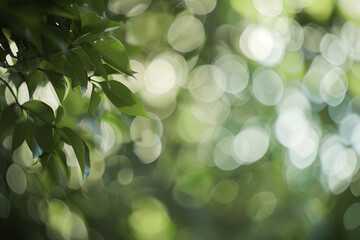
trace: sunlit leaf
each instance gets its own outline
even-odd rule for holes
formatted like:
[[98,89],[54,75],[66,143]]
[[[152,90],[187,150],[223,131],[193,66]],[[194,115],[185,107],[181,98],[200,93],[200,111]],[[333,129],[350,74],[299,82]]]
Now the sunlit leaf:
[[101,82],[100,84],[105,94],[110,101],[121,111],[127,114],[135,116],[139,116],[148,117],[146,112],[144,108],[138,99],[126,86],[119,82],[112,80],[113,81],[105,82]]
[[131,70],[128,56],[122,43],[118,40],[112,37],[106,37],[101,40],[96,41],[92,46],[98,51],[106,63],[113,68],[122,73],[129,74],[127,75],[132,75],[133,71]]

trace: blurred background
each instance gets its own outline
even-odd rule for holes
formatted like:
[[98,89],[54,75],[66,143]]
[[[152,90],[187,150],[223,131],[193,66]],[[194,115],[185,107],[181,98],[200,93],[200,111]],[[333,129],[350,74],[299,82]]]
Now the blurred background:
[[[25,144],[14,153],[12,165],[6,167],[1,160],[0,199],[0,211],[1,235],[9,235],[16,239],[77,239],[81,240],[128,239],[150,240],[285,239],[360,239],[360,161],[360,24],[360,2],[356,0],[233,0],[226,1],[208,0],[108,0],[108,7],[112,12],[128,16],[125,34],[119,36],[126,45],[135,77],[111,76],[127,86],[142,100],[150,118],[132,117],[119,113],[105,98],[93,116],[86,116],[90,93],[83,100],[80,95],[70,91],[64,103],[67,121],[75,124],[85,138],[94,143],[91,149],[91,172],[86,182],[82,184],[78,166],[72,166],[69,179],[58,185],[46,181],[44,174],[37,174],[36,165],[26,166],[26,159],[32,156]],[[34,95],[56,109],[59,104],[50,85],[38,87]],[[10,149],[11,138],[1,142],[3,149]]]

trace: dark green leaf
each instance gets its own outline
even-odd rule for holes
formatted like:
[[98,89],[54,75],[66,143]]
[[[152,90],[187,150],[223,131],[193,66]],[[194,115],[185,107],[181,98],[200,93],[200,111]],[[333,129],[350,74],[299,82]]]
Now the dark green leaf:
[[44,103],[38,100],[31,100],[27,102],[22,105],[27,109],[29,113],[34,119],[38,125],[52,124],[55,119],[54,114],[54,113],[51,107]]
[[15,123],[18,118],[18,114],[16,112],[16,106],[17,105],[14,104],[10,105],[6,108],[3,111],[0,120],[0,136],[1,136],[3,132]]
[[38,157],[43,154],[43,150],[39,145],[36,140],[35,135],[35,126],[29,120],[26,125],[26,138],[25,138],[28,145],[33,154],[33,157],[34,159]]
[[112,37],[106,37],[102,40],[96,41],[92,46],[98,51],[104,60],[107,64],[121,73],[124,73],[130,75],[134,74],[130,67],[129,60],[128,56],[122,43],[118,40]]
[[53,131],[52,126],[48,124],[47,125],[39,126],[40,127],[36,126],[35,129],[35,138],[37,143],[40,147],[41,148],[47,152],[50,153],[52,152],[54,146]]
[[80,136],[70,128],[65,127],[61,129],[62,133],[63,139],[67,144],[71,145],[74,151],[81,169],[83,176],[85,172],[85,165],[88,157],[87,148],[86,144]]
[[55,124],[59,123],[63,118],[65,113],[65,111],[64,107],[60,106],[59,106],[56,111],[56,115]]
[[88,110],[88,114],[92,113],[97,107],[100,103],[101,102],[101,98],[99,94],[95,90],[95,86],[93,85],[92,91],[90,99],[89,109]]
[[105,1],[103,0],[91,0],[92,5],[91,6],[93,10],[101,16],[104,16],[105,12]]
[[51,9],[48,10],[49,13],[62,17],[68,18],[71,19],[76,19],[74,20],[80,19],[80,14],[78,8],[78,6],[73,2],[75,1],[62,1],[64,2],[59,1],[60,4],[57,5],[53,4]]
[[105,94],[112,103],[121,111],[127,114],[135,116],[139,116],[148,117],[146,112],[144,108],[138,99],[126,86],[119,82],[113,80],[111,81],[105,82],[101,82],[100,84]]
[[20,122],[15,125],[12,142],[12,153],[19,147],[22,145],[25,140],[26,134],[26,126],[27,126],[25,122]]
[[[95,69],[95,67],[87,53],[81,48],[78,48],[71,51],[73,52],[78,56],[82,63],[84,67],[84,68],[87,72],[96,70]],[[100,57],[99,58],[100,60]]]
[[88,12],[81,16],[82,33],[83,33],[81,36],[74,41],[74,44],[77,44],[85,42],[91,42],[97,40],[106,35],[110,32],[116,29],[125,27],[123,25],[117,22],[108,19],[104,19],[96,14],[91,12]]
[[99,53],[96,51],[94,47],[89,44],[82,44],[81,46],[84,51],[85,51],[92,63],[95,67],[95,72],[102,77],[107,80],[107,75],[108,75],[101,61],[101,57]]
[[70,53],[68,56],[68,60],[69,60],[68,64],[72,71],[72,75],[73,81],[78,81],[82,89],[83,95],[83,97],[85,93],[87,88],[88,82],[87,74],[81,61],[79,57],[74,53]]
[[67,84],[63,76],[63,75],[56,73],[57,72],[46,71],[45,74],[53,86],[56,93],[58,97],[60,102],[62,102],[64,99],[67,89]]
[[88,12],[81,16],[82,32],[85,33],[91,33],[109,31],[113,30],[120,27],[124,27],[120,23],[107,19],[100,17],[96,14],[91,12]]

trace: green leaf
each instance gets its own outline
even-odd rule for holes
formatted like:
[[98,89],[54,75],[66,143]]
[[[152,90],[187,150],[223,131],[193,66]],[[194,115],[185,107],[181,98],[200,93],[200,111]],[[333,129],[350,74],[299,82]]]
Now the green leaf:
[[85,51],[92,63],[95,67],[95,72],[97,73],[105,79],[107,80],[108,79],[107,75],[108,75],[101,61],[101,57],[99,53],[96,51],[94,47],[89,44],[82,44],[81,46],[84,51]]
[[31,100],[25,103],[24,102],[23,107],[28,110],[29,113],[34,119],[38,125],[52,124],[55,119],[54,113],[51,107],[44,103],[38,100]]
[[61,129],[64,142],[65,142],[70,145],[71,145],[74,151],[81,169],[83,176],[85,173],[85,166],[89,160],[89,152],[87,147],[85,143],[81,137],[75,132],[72,129],[65,127]]
[[99,52],[103,59],[107,64],[121,73],[124,73],[130,75],[134,74],[130,67],[129,60],[128,56],[122,43],[118,40],[112,37],[107,37],[102,40],[99,40],[92,44],[93,47]]
[[25,138],[28,145],[33,154],[33,157],[34,159],[38,157],[43,154],[43,150],[39,145],[36,140],[35,135],[35,126],[29,120],[26,125],[26,136]]
[[92,113],[97,107],[100,103],[101,102],[101,98],[99,94],[95,90],[95,86],[93,85],[92,91],[90,99],[89,109],[88,110],[88,114]]
[[56,115],[55,124],[59,123],[63,118],[65,114],[65,110],[63,106],[59,106],[56,111]]
[[82,89],[83,95],[83,97],[85,93],[87,88],[88,82],[87,74],[82,63],[80,59],[76,54],[71,52],[68,56],[69,63],[68,61],[69,66],[72,70],[72,76],[73,80],[78,81]]
[[54,183],[54,182],[58,182],[62,187],[65,187],[67,182],[67,178],[68,180],[70,176],[70,173],[66,165],[66,157],[64,153],[60,150],[55,150],[50,156],[48,160],[44,163],[45,167],[48,172],[47,176],[50,181]]
[[71,52],[67,55],[63,54],[55,54],[49,55],[49,62],[53,67],[54,68],[49,68],[48,64],[45,62],[41,64],[41,67],[46,67],[46,69],[58,71],[71,78],[73,84],[72,86],[73,88],[79,85],[82,87],[83,95],[86,91],[88,81],[86,72],[83,64],[79,57],[73,52]]
[[53,86],[56,93],[58,97],[60,102],[62,102],[64,99],[67,89],[67,85],[66,81],[62,75],[58,73],[49,71],[46,71],[45,74]]
[[[81,48],[77,48],[71,51],[75,53],[80,59],[84,67],[84,68],[87,72],[96,70],[95,69],[95,67],[87,53]],[[99,59],[100,61],[100,56]]]
[[14,129],[12,143],[12,152],[13,154],[15,150],[22,145],[25,140],[26,132],[26,126],[27,126],[25,122],[21,122],[16,124]]
[[88,12],[81,16],[81,20],[82,30],[83,33],[90,33],[99,32],[110,31],[120,27],[124,27],[120,23],[107,19],[105,19],[92,12]]
[[40,147],[41,148],[47,152],[50,153],[52,152],[54,145],[53,130],[51,125],[47,124],[46,125],[40,126],[35,126],[35,138],[37,143]]
[[77,4],[74,4],[74,1],[58,1],[57,5],[53,4],[51,8],[47,11],[50,13],[61,17],[72,19],[76,19],[74,20],[80,19],[80,15]]
[[105,1],[103,0],[91,0],[92,4],[92,6],[91,6],[93,10],[101,16],[103,16],[105,13]]
[[112,80],[111,81],[105,82],[101,82],[99,83],[108,99],[121,111],[129,115],[138,116],[148,117],[148,116],[144,108],[138,99],[126,86],[119,82]]
[[88,12],[81,16],[82,33],[84,33],[72,43],[75,44],[79,44],[85,42],[91,42],[97,40],[106,35],[110,32],[116,29],[120,28],[124,28],[124,26],[118,22],[107,19],[100,17],[96,14],[91,12]]
[[14,104],[10,105],[6,108],[3,111],[0,120],[0,136],[1,136],[3,132],[15,123],[18,118],[18,114],[16,112],[16,106],[17,105]]

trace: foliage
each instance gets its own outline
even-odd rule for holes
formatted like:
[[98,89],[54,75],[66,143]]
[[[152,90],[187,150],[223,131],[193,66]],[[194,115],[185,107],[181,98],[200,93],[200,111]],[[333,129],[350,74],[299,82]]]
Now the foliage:
[[[64,144],[71,146],[81,170],[84,180],[89,176],[90,166],[89,148],[87,142],[77,131],[76,126],[66,123],[65,115],[67,110],[61,105],[68,94],[78,88],[83,99],[89,87],[92,93],[88,111],[84,114],[92,114],[101,100],[103,91],[111,102],[122,112],[132,115],[147,116],[145,111],[138,99],[131,91],[120,82],[109,80],[108,75],[116,72],[121,74],[132,75],[127,54],[121,41],[111,35],[116,31],[120,32],[124,31],[124,24],[107,18],[104,2],[99,1],[1,1],[1,33],[0,66],[6,70],[0,79],[2,83],[2,92],[10,91],[13,99],[8,96],[3,97],[1,103],[2,114],[0,120],[2,128],[1,133],[13,130],[12,154],[25,142],[31,150],[35,162],[29,165],[41,164],[43,171],[48,171],[49,176],[56,175],[56,171],[60,169],[65,178],[70,170],[66,166],[66,159],[63,153]],[[49,83],[50,88],[54,89],[56,101],[51,108],[46,102],[47,99],[36,100],[34,94],[38,86],[45,86]],[[27,97],[19,95],[27,93]]]
[[[6,10],[1,18],[2,46],[1,88],[0,205],[1,229],[16,239],[172,239],[176,240],[215,239],[360,239],[360,206],[358,199],[360,192],[360,106],[359,61],[360,11],[356,6],[356,0],[231,0],[227,1],[205,0],[170,0],[42,1],[12,1],[0,6]],[[85,182],[83,176],[90,161],[91,171]],[[31,51],[22,50],[24,43]]]

